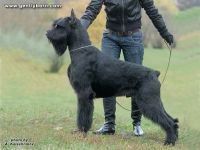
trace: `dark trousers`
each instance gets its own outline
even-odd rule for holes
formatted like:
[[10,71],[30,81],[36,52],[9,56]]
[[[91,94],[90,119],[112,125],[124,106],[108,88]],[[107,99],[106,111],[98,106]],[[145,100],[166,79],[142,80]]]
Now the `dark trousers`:
[[[136,32],[131,35],[127,36],[123,36],[115,35],[106,30],[103,34],[102,45],[102,52],[112,57],[119,59],[121,51],[123,52],[124,57],[125,61],[131,62],[139,64],[142,64],[144,52],[144,48],[142,32],[140,31]],[[111,124],[115,124],[116,101],[116,97],[109,97],[103,99],[105,122]],[[133,123],[134,125],[140,123],[142,114],[141,113],[134,99],[132,96],[131,101],[132,107],[131,118],[133,119]]]
[[[105,98],[103,99],[104,113],[105,119],[105,123],[111,124],[115,124],[115,119],[116,103],[116,97],[107,97],[109,98]],[[133,125],[140,124],[142,115],[136,103],[135,102],[134,98],[132,96],[131,101],[131,117],[133,120]]]

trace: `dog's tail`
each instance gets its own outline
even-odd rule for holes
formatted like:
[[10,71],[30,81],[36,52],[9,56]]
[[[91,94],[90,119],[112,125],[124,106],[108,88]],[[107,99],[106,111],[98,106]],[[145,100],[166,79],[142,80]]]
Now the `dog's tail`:
[[160,75],[160,71],[155,70],[156,76],[159,77]]

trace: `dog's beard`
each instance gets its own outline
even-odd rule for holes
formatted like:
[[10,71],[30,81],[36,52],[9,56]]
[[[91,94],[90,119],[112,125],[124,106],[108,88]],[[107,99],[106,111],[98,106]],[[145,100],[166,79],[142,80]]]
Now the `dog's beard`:
[[54,40],[50,40],[50,41],[52,44],[55,50],[56,53],[58,53],[56,54],[60,56],[63,55],[67,48],[67,44],[65,40],[61,41],[61,40],[58,41]]

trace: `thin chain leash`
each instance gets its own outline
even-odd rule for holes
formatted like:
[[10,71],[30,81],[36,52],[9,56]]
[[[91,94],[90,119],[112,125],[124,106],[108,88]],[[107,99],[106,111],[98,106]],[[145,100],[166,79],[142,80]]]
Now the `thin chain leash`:
[[170,45],[164,40],[165,43],[168,48],[169,52],[170,52],[169,57],[168,63],[167,66],[163,79],[161,83],[161,87],[163,85],[166,79],[168,71],[169,71],[169,68],[171,63],[172,51],[172,46]]
[[70,50],[70,52],[74,52],[88,47],[95,47],[92,45],[88,45],[86,46],[85,46],[75,49]]

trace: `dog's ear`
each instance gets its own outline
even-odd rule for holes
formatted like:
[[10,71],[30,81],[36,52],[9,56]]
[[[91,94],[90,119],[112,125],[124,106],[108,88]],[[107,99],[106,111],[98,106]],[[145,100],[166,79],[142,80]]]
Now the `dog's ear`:
[[72,7],[71,14],[71,18],[76,18],[76,16],[73,8]]
[[71,17],[70,23],[71,27],[75,28],[77,19],[73,9],[72,8],[71,13],[70,19]]

